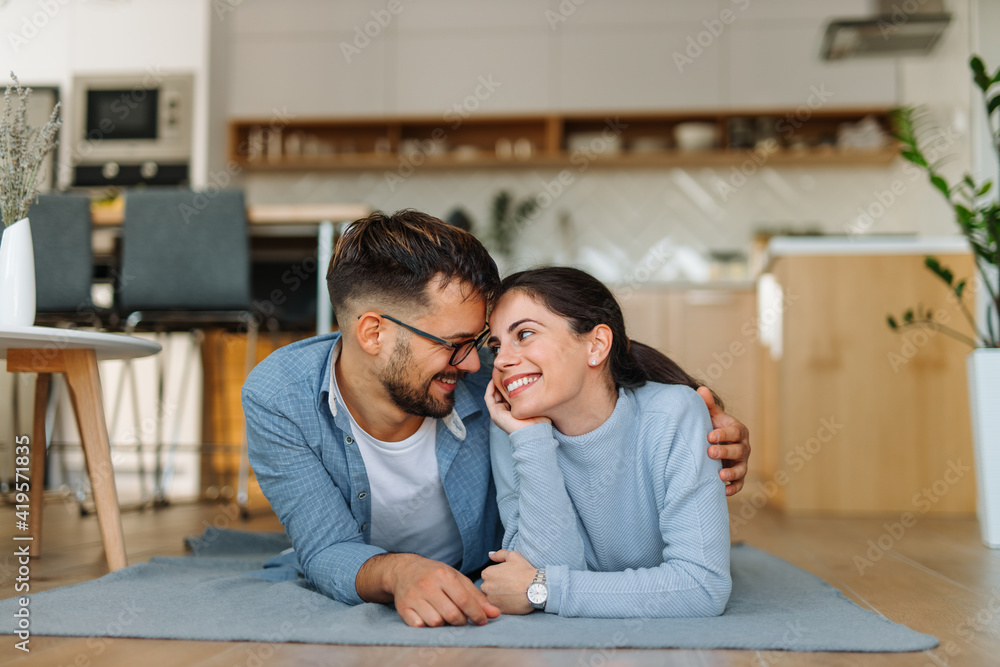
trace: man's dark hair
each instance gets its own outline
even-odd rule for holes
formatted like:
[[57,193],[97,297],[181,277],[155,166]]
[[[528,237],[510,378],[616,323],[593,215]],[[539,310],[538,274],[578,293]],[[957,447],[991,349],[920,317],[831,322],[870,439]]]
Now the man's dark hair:
[[471,234],[429,215],[409,208],[390,214],[379,211],[352,223],[339,240],[327,271],[327,284],[335,317],[347,313],[349,302],[364,307],[364,301],[374,301],[386,306],[409,310],[430,307],[427,285],[436,276],[441,276],[443,286],[455,279],[465,283],[489,304],[494,302],[499,291],[500,281],[497,266],[483,245]]

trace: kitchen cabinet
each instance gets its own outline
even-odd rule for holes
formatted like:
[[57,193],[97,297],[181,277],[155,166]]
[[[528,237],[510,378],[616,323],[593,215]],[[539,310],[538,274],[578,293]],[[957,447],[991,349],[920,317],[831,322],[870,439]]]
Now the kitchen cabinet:
[[[276,104],[295,114],[441,114],[472,95],[480,76],[493,78],[503,84],[481,106],[480,113],[525,113],[540,109],[567,112],[605,110],[610,102],[622,111],[797,107],[805,102],[811,87],[825,85],[835,92],[829,108],[894,106],[899,103],[896,59],[826,63],[819,58],[824,23],[832,17],[869,16],[871,0],[846,0],[825,3],[784,0],[638,0],[615,2],[509,0],[501,3],[458,3],[446,0],[396,1],[371,4],[308,0],[286,0],[280,3],[241,2],[213,3],[227,64],[220,80],[228,99],[225,105],[231,115],[267,115]],[[107,39],[109,52],[117,41]]]
[[382,41],[375,40],[358,56],[347,62],[339,44],[351,41],[353,35],[340,33],[330,37],[308,33],[293,35],[280,34],[271,39],[257,35],[236,35],[230,48],[230,61],[236,64],[227,75],[226,85],[229,91],[228,108],[231,114],[259,116],[266,119],[266,125],[281,124],[309,114],[340,114],[377,115],[386,113],[389,108],[386,89],[370,83],[379,78],[387,65],[386,44]]
[[[245,376],[247,335],[217,330],[205,331],[201,350],[204,390],[204,402],[202,418],[202,440],[200,470],[200,497],[207,500],[232,499],[236,496],[245,424],[240,395]],[[302,334],[272,332],[258,337],[255,365],[274,351],[307,336]],[[251,468],[249,488],[249,507],[255,511],[268,506]]]
[[[705,48],[697,47],[696,58],[687,60],[688,39],[707,29],[698,21],[643,26],[629,25],[574,30],[569,26],[558,42],[558,77],[554,80],[556,92],[555,106],[565,111],[603,110],[611,99],[621,111],[713,109],[722,107],[721,68],[722,49],[718,44]],[[683,57],[679,66],[675,57]]]
[[787,0],[720,0],[724,4],[735,5],[741,12],[740,18],[749,21],[773,25],[783,22],[794,21],[811,21],[817,25],[825,24],[829,20],[835,18],[870,16],[872,12],[872,4],[870,0],[837,0],[837,2],[798,2]]
[[449,112],[469,115],[529,112],[539,108],[551,108],[550,75],[547,58],[547,27],[538,23],[532,28],[497,29],[490,31],[449,31],[445,40],[437,30],[405,31],[398,35],[394,66],[393,99],[397,108],[406,110],[407,115],[427,114],[438,118],[447,117]]
[[654,347],[671,358],[690,374],[711,388],[724,402],[727,411],[748,426],[754,442],[759,434],[758,367],[759,359],[757,345],[756,293],[750,285],[721,285],[707,287],[647,287],[634,290],[619,290],[617,295],[626,319],[626,329],[630,338]]
[[860,106],[894,106],[898,104],[896,59],[865,59],[831,62],[822,60],[819,54],[824,26],[815,21],[768,21],[739,23],[732,25],[725,87],[729,95],[728,104],[735,107],[786,106],[811,112],[823,109],[850,108]]
[[374,19],[366,3],[330,2],[326,0],[288,0],[279,3],[234,1],[212,3],[213,33],[213,55],[219,62],[212,86],[219,88],[220,104],[227,114],[285,118],[310,114],[383,114],[391,112],[391,90],[384,85],[375,85],[392,66],[393,44],[387,37],[394,28],[395,16],[384,29]]
[[968,335],[971,329],[941,282],[924,267],[923,256],[933,253],[960,278],[974,276],[973,262],[962,239],[910,240],[864,238],[849,240],[772,239],[770,278],[762,282],[760,319],[768,324],[760,338],[765,345],[761,359],[762,428],[755,437],[754,465],[765,475],[766,496],[788,512],[863,513],[883,512],[895,515],[974,511],[976,495],[965,367],[969,347],[938,332],[919,329],[900,334],[889,329],[885,317],[919,305],[937,312],[947,325]]

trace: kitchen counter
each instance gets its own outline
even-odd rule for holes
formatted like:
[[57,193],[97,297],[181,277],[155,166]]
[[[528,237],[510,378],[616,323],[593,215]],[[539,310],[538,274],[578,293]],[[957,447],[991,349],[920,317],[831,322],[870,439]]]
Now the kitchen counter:
[[756,290],[756,280],[746,278],[746,279],[698,281],[685,280],[673,281],[650,281],[639,284],[624,282],[619,283],[611,282],[607,283],[608,287],[617,294],[629,289],[637,292],[675,290]]
[[775,258],[783,256],[829,256],[852,255],[910,255],[933,254],[961,254],[970,252],[969,246],[964,236],[899,236],[801,236],[775,237],[770,240],[765,251],[764,270],[769,270]]

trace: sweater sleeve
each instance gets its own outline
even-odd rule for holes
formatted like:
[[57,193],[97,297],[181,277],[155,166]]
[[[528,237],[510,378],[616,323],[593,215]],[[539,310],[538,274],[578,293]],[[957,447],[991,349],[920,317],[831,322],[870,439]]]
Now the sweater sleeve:
[[570,570],[586,570],[585,554],[579,519],[566,489],[556,453],[558,442],[553,435],[551,424],[536,424],[516,431],[509,436],[494,425],[491,429],[491,457],[499,509],[504,528],[503,548],[517,551],[536,567],[562,566]]
[[[550,587],[546,612],[567,616],[618,618],[637,617],[704,617],[721,615],[731,592],[729,529],[724,486],[718,475],[721,464],[707,457],[707,434],[712,427],[707,410],[697,393],[691,391],[680,412],[675,412],[676,429],[670,442],[653,446],[670,446],[659,484],[653,486],[660,495],[658,521],[663,543],[662,563],[655,567],[632,569],[616,572],[577,571],[561,566],[545,570]],[[642,438],[662,438],[673,429],[662,419],[647,419]]]

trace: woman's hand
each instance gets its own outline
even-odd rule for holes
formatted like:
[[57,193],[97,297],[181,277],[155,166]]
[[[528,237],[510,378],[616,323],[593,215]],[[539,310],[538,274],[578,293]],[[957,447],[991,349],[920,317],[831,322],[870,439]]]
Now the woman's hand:
[[491,417],[495,424],[508,434],[525,427],[540,423],[552,423],[547,417],[538,417],[526,419],[516,419],[511,413],[510,406],[494,383],[490,382],[487,386],[484,398]]
[[500,609],[502,614],[526,614],[533,611],[527,597],[527,589],[535,578],[536,570],[521,554],[515,551],[499,550],[490,554],[490,558],[498,564],[485,568],[482,572],[483,583],[481,589],[491,604]]
[[710,446],[708,450],[709,457],[713,459],[721,459],[723,467],[719,474],[721,479],[728,483],[725,490],[728,497],[736,494],[743,486],[748,469],[748,460],[750,455],[749,432],[746,426],[722,410],[715,402],[711,392],[707,387],[701,387],[697,390],[708,407],[713,429],[708,435]]

